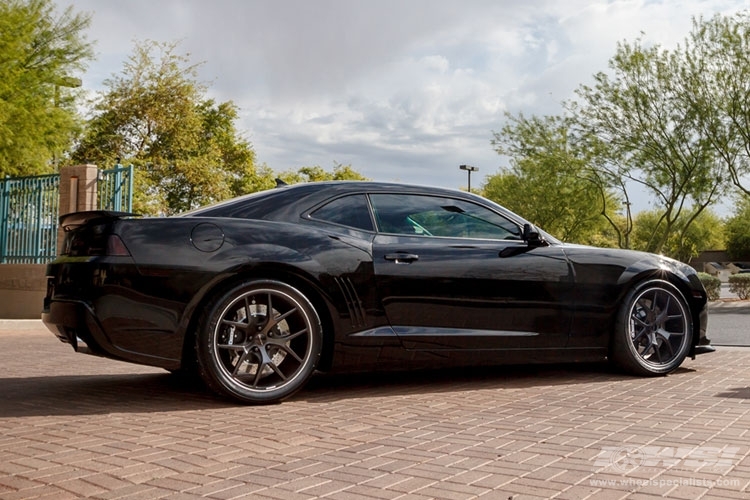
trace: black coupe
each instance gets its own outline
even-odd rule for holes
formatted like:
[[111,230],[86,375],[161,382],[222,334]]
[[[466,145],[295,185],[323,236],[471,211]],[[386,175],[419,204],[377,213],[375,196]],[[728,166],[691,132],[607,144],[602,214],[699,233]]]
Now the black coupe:
[[685,357],[712,350],[706,335],[707,295],[693,268],[677,261],[648,253],[564,244],[513,213],[481,197],[450,189],[370,182],[328,182],[286,186],[237,198],[175,217],[138,218],[126,213],[100,211],[82,212],[61,216],[66,239],[60,257],[48,266],[48,289],[42,317],[49,329],[75,350],[177,371],[198,373],[212,390],[244,402],[265,403],[281,400],[299,390],[316,370],[355,370],[511,363],[610,360],[628,372],[640,375],[663,375],[678,368]]

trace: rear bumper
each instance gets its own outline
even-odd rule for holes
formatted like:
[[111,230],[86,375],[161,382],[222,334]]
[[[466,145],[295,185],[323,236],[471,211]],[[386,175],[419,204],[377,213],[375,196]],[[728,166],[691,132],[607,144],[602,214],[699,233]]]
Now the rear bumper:
[[111,342],[104,329],[96,317],[92,308],[86,302],[62,299],[46,300],[41,317],[43,323],[58,339],[71,345],[76,352],[95,355],[140,364],[159,367],[167,369],[179,369],[181,365],[181,360],[154,356],[143,353],[121,348]]
[[70,344],[76,352],[106,356],[108,355],[103,345],[109,344],[101,328],[90,309],[85,303],[74,301],[52,301],[47,303],[41,317],[43,323],[60,341]]

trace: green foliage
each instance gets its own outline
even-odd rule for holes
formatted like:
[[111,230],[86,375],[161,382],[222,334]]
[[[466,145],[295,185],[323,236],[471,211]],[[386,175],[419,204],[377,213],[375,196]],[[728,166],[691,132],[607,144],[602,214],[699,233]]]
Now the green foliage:
[[237,108],[232,102],[218,103],[204,97],[205,88],[196,81],[197,66],[189,63],[188,57],[175,54],[176,44],[144,42],[136,44],[134,53],[125,64],[122,74],[104,82],[108,89],[96,104],[96,115],[89,121],[85,136],[73,156],[77,161],[109,166],[120,156],[123,163],[133,163],[137,171],[134,210],[148,214],[174,214],[234,196],[273,186],[273,178],[268,168],[255,169],[255,155],[250,144],[238,134],[234,124],[238,117]]
[[750,196],[745,196],[738,204],[734,215],[728,219],[725,225],[726,245],[727,254],[734,260],[750,260]]
[[719,278],[707,273],[703,272],[699,272],[698,277],[703,285],[707,293],[709,301],[716,301],[720,299],[721,281]]
[[338,163],[334,163],[333,171],[329,172],[318,166],[302,167],[295,171],[287,171],[279,174],[279,178],[288,184],[293,184],[307,182],[342,180],[356,180],[363,181],[368,179],[348,165],[343,165]]
[[[555,118],[511,119],[501,133],[495,133],[493,143],[499,153],[511,156],[511,169],[488,181],[485,193],[555,232],[556,219],[565,220],[560,237],[581,241],[581,236],[566,236],[565,229],[577,227],[569,213],[555,214],[554,207],[569,208],[571,190],[572,177],[587,179],[601,191],[603,209],[595,210],[609,222],[609,233],[616,238],[618,246],[668,254],[686,260],[701,249],[722,247],[718,230],[721,221],[701,222],[701,216],[733,186],[750,195],[747,184],[750,172],[750,93],[746,82],[750,81],[750,11],[730,16],[717,15],[708,20],[696,19],[685,43],[670,51],[638,41],[620,43],[609,63],[609,71],[595,74],[593,84],[578,87],[576,100],[566,103],[567,116]],[[727,229],[727,246],[733,258],[747,258],[750,248],[750,210],[730,219]],[[639,217],[639,226],[634,231],[630,214],[629,191],[636,184],[650,192],[654,210]],[[607,198],[626,205],[624,215],[607,202]],[[545,187],[546,198],[536,195],[536,187]],[[571,158],[581,163],[571,171]],[[556,182],[544,186],[545,175]],[[560,173],[552,172],[551,165],[560,165]]]
[[746,83],[750,80],[750,11],[743,11],[731,16],[716,15],[708,20],[701,18],[693,21],[693,28],[685,43],[683,63],[679,74],[675,76],[681,86],[679,95],[690,107],[692,118],[700,129],[707,132],[706,137],[715,153],[715,160],[721,168],[720,174],[746,194],[750,196],[750,189],[747,185],[750,168],[750,94]]
[[684,262],[688,262],[704,250],[721,248],[724,242],[723,231],[723,226],[720,218],[708,209],[696,214],[689,214],[683,213],[668,229],[663,212],[649,211],[640,212],[634,220],[633,243],[633,249],[647,250],[653,247],[652,240],[658,239],[663,241],[661,253]]
[[596,244],[607,246],[617,246],[617,237],[612,230],[616,215],[617,207],[622,206],[610,190],[606,188],[590,167],[586,153],[575,147],[571,140],[569,124],[565,119],[554,117],[514,117],[506,114],[509,121],[500,132],[494,132],[492,143],[498,154],[510,156],[510,168],[486,177],[482,189],[483,195],[522,215],[547,231],[565,241]]
[[747,300],[750,296],[750,274],[742,273],[744,274],[736,274],[729,276],[728,280],[729,286],[729,291],[736,294],[742,300]]
[[52,0],[0,0],[0,175],[22,176],[49,173],[55,170],[55,163],[61,159],[79,130],[80,124],[75,111],[73,88],[81,84],[73,75],[84,68],[86,62],[91,59],[93,51],[82,32],[90,25],[90,16],[82,14],[74,14],[70,6],[58,15]]
[[680,49],[670,52],[655,46],[646,47],[638,41],[632,44],[625,42],[619,44],[615,55],[610,61],[610,73],[596,73],[594,86],[582,86],[576,91],[582,102],[569,105],[582,133],[597,138],[601,146],[598,151],[601,166],[608,172],[642,185],[651,193],[657,211],[651,234],[639,238],[644,250],[654,252],[689,254],[690,250],[683,247],[682,241],[689,225],[693,223],[695,216],[717,201],[720,193],[729,185],[711,142],[711,131],[702,127],[695,115],[700,112],[686,96],[693,90],[689,82],[680,77],[688,56]]

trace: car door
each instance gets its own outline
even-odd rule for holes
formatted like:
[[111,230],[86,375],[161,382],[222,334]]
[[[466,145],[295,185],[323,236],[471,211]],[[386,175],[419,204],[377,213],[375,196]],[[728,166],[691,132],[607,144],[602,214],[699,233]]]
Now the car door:
[[378,230],[373,242],[373,258],[377,289],[389,321],[406,349],[499,349],[564,347],[567,341],[572,315],[572,276],[566,257],[559,246],[531,246],[522,239],[522,230],[518,225],[487,207],[470,201],[449,197],[403,194],[371,194],[370,198]]

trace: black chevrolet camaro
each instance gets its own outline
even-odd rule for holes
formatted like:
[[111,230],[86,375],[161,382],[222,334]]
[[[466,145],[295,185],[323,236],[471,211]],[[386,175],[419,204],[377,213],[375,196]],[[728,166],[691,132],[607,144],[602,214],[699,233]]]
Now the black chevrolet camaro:
[[60,217],[66,240],[60,257],[48,266],[48,289],[42,317],[48,328],[77,351],[199,375],[212,390],[244,402],[264,403],[282,400],[300,389],[316,370],[358,371],[515,363],[610,360],[626,371],[640,376],[672,373],[686,357],[712,350],[706,335],[707,295],[693,268],[677,261],[649,253],[564,244],[513,213],[479,196],[449,189],[374,182],[328,182],[286,186],[241,197],[175,217],[140,218],[124,213],[100,211],[74,213]]

